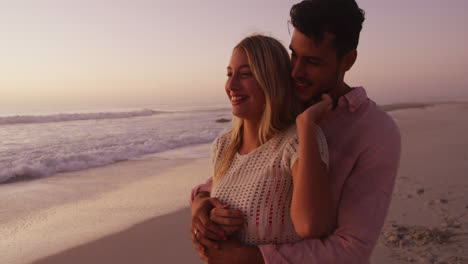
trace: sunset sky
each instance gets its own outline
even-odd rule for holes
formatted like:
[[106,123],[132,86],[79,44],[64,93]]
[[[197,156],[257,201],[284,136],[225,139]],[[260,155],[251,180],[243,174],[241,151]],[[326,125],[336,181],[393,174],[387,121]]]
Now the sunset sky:
[[[38,106],[104,106],[108,107],[154,105],[165,103],[188,104],[199,102],[224,102],[225,69],[233,46],[244,37],[253,33],[264,33],[280,39],[286,47],[289,43],[288,22],[290,6],[299,1],[279,0],[246,1],[202,0],[35,0],[0,0],[0,111]],[[392,103],[401,101],[464,98],[468,99],[468,40],[467,19],[468,0],[358,0],[359,6],[367,12],[361,36],[358,61],[346,77],[347,84],[365,86],[371,98],[380,103]]]

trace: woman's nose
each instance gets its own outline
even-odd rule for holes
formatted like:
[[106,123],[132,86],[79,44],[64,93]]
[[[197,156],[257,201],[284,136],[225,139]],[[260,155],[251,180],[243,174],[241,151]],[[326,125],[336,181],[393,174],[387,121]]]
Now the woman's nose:
[[227,80],[226,87],[227,89],[233,91],[234,91],[239,89],[239,81],[237,77],[238,76],[233,75]]

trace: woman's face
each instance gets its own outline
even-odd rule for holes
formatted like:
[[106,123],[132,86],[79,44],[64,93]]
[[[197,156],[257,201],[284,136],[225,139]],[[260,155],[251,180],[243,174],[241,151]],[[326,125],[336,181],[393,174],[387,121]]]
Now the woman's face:
[[259,84],[253,75],[249,65],[247,55],[243,49],[234,49],[229,65],[227,68],[227,74],[228,78],[225,87],[226,92],[232,105],[232,112],[234,116],[248,120],[259,121],[264,110],[265,100],[265,96]]

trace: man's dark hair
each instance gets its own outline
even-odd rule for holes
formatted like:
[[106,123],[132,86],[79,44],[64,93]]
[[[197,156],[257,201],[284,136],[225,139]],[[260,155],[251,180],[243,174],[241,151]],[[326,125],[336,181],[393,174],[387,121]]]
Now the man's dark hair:
[[302,33],[320,43],[324,38],[324,32],[332,33],[335,36],[334,43],[339,60],[347,53],[352,50],[357,48],[359,40],[360,33],[364,19],[364,11],[360,9],[355,0],[305,0],[292,7],[290,12],[291,22],[294,27]]

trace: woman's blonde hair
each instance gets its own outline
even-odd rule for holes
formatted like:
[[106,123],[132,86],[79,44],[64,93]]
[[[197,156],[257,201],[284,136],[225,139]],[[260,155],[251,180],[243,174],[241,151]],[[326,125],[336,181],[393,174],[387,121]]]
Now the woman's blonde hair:
[[[295,100],[293,84],[293,80],[290,76],[292,70],[289,54],[282,44],[277,40],[271,37],[260,35],[253,35],[243,39],[234,49],[242,49],[247,55],[250,68],[254,77],[261,88],[265,96],[265,105],[260,122],[258,133],[258,137],[261,144],[263,144],[269,139],[295,122],[295,117],[297,116],[299,108]],[[213,187],[227,171],[232,161],[242,142],[243,119],[233,116],[232,127],[228,134],[230,134],[230,141],[222,156],[217,161],[215,165],[215,171],[213,181]]]

